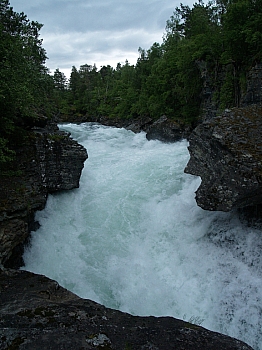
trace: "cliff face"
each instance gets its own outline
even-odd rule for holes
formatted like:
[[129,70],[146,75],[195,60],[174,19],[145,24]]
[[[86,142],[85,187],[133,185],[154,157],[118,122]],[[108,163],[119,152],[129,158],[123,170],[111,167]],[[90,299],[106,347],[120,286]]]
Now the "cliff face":
[[17,161],[19,176],[1,177],[0,190],[1,195],[0,200],[0,264],[7,266],[17,266],[21,265],[21,255],[18,251],[28,237],[34,225],[34,215],[35,211],[43,209],[45,205],[48,194],[59,190],[68,190],[79,186],[79,180],[84,163],[87,157],[86,150],[80,145],[69,137],[68,133],[60,132],[55,124],[45,128],[36,128],[30,132],[26,142],[17,152]]
[[225,72],[216,73],[216,85],[212,73],[207,68],[204,62],[199,62],[199,67],[203,80],[202,104],[204,122],[193,131],[189,139],[190,160],[185,168],[185,172],[200,176],[202,181],[196,193],[197,204],[204,209],[211,210],[229,211],[234,208],[249,208],[254,214],[261,207],[262,201],[262,167],[261,129],[262,107],[262,64],[256,64],[246,75],[246,81],[245,88],[239,89],[239,95],[237,99],[240,107],[225,111],[218,116],[217,110],[219,103],[214,96],[222,94],[220,90],[225,78]]
[[169,120],[166,116],[162,116],[156,121],[151,125],[148,127],[146,137],[149,140],[159,140],[163,142],[174,142],[179,141],[184,138],[187,138],[192,130],[192,128],[191,127],[186,125],[182,122],[176,122]]
[[244,94],[242,94],[241,100],[240,102],[241,106],[245,106],[253,104],[258,104],[262,103],[262,87],[261,89],[262,83],[262,63],[258,64],[257,64],[248,72],[247,77],[247,85],[246,90]]
[[234,208],[240,208],[262,204],[262,150],[261,137],[262,127],[261,128],[262,108],[259,104],[241,108],[236,108],[226,112],[221,117],[216,117],[204,122],[195,129],[191,135],[189,140],[190,144],[189,148],[190,156],[185,172],[200,176],[202,181],[196,193],[196,200],[198,205],[204,209],[213,210],[229,211]]

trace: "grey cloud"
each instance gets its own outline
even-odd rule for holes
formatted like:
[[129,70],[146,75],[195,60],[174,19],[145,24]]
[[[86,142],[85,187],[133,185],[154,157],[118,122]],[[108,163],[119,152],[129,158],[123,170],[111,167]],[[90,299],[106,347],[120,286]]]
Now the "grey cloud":
[[127,31],[120,34],[116,32],[103,31],[85,34],[81,33],[77,33],[52,36],[47,36],[44,45],[50,47],[51,49],[48,54],[50,58],[48,65],[56,60],[56,67],[62,67],[59,63],[66,59],[71,62],[71,65],[78,65],[87,63],[92,64],[97,63],[98,66],[108,64],[115,66],[117,62],[124,62],[127,58],[131,64],[135,63],[138,56],[138,42],[142,41],[146,43],[146,47],[150,46],[154,38],[148,39],[147,33],[140,31],[135,32]]
[[[19,8],[26,7],[30,13],[29,18],[43,22],[46,28],[65,31],[75,30],[84,32],[87,30],[97,31],[95,30],[120,30],[147,26],[148,30],[165,25],[165,23],[159,23],[158,18],[165,9],[167,4],[170,9],[169,1],[151,1],[149,0],[141,2],[135,1],[129,1],[125,2],[116,0],[108,1],[102,1],[92,0],[86,1],[80,0],[76,1],[68,0],[54,0],[56,1],[47,0],[29,1],[23,6],[21,0],[13,0],[11,4],[18,5]],[[33,13],[36,18],[30,18]]]
[[71,30],[68,28],[73,28],[77,31],[84,32],[88,30],[95,31],[102,30],[122,30],[144,26],[148,28],[148,30],[154,28],[156,22],[152,18],[152,14],[148,13],[146,9],[137,8],[130,4],[124,6],[120,5],[113,8],[108,4],[101,7],[95,6],[89,8],[81,7],[74,9],[70,7],[58,11],[57,23],[61,29],[66,31]]
[[[17,12],[24,12],[30,20],[36,20],[44,25],[41,31],[41,36],[44,40],[43,44],[49,58],[46,65],[53,70],[58,68],[70,70],[73,65],[78,66],[85,63],[92,64],[97,63],[98,67],[107,63],[114,66],[119,62],[124,62],[127,58],[131,63],[135,63],[138,56],[138,46],[148,50],[154,42],[162,42],[162,38],[165,28],[166,22],[172,14],[175,7],[179,5],[180,0],[174,0],[172,4],[169,0],[130,0],[126,1],[120,0],[29,0],[10,0],[11,4]],[[193,0],[186,0],[181,2],[192,4]]]

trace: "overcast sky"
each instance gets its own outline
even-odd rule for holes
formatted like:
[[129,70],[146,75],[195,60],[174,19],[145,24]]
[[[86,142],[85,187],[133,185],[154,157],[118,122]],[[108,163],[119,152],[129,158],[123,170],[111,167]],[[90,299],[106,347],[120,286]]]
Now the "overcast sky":
[[197,1],[187,0],[121,0],[10,0],[10,4],[16,12],[24,12],[30,20],[35,20],[45,25],[40,32],[44,47],[47,52],[48,59],[46,64],[52,73],[57,67],[69,77],[73,65],[78,69],[83,64],[96,65],[98,69],[102,66],[108,64],[115,68],[118,62],[124,65],[126,58],[130,64],[135,64],[138,57],[138,48],[149,49],[154,42],[161,43],[167,21],[173,13],[175,7],[181,3],[191,5]]

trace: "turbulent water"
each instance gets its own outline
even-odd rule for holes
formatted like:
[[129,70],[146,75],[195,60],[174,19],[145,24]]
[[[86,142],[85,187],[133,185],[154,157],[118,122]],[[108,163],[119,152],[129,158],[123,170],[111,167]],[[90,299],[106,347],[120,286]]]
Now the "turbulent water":
[[186,140],[171,145],[156,141],[147,141],[144,133],[136,134],[126,130],[87,123],[80,125],[71,124],[60,126],[64,130],[70,131],[73,138],[86,147],[89,157],[85,164],[80,183],[80,188],[50,196],[45,210],[38,212],[36,217],[42,226],[32,236],[31,245],[24,254],[25,269],[45,275],[56,280],[63,286],[82,297],[91,299],[112,308],[116,308],[137,315],[169,315],[200,324],[209,329],[227,334],[245,341],[256,349],[262,349],[262,260],[261,256],[262,240],[261,231],[249,227],[239,221],[236,214],[206,212],[197,206],[194,199],[194,193],[200,183],[200,179],[182,172],[189,158]]

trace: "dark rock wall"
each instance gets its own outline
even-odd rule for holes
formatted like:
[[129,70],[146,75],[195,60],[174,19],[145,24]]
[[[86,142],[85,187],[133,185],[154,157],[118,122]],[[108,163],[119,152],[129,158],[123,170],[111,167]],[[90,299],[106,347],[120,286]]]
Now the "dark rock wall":
[[30,134],[25,144],[17,150],[17,162],[19,175],[15,176],[2,176],[0,186],[0,263],[9,266],[21,265],[21,253],[20,249],[28,237],[30,232],[34,227],[34,215],[35,211],[43,209],[45,205],[48,194],[56,191],[72,189],[78,187],[80,177],[87,155],[86,150],[80,145],[69,137],[68,133],[60,132],[54,124],[52,127],[44,128],[35,128]]
[[193,129],[190,126],[186,125],[182,122],[177,122],[169,120],[166,116],[164,116],[160,117],[160,118],[147,128],[147,132],[146,137],[149,140],[159,140],[163,142],[175,142],[188,137]]
[[36,147],[37,159],[36,164],[41,184],[47,193],[50,193],[61,190],[68,190],[79,187],[79,181],[84,161],[86,160],[87,156],[85,149],[72,139],[68,137],[67,133],[60,131],[51,134],[49,133],[43,133],[41,130],[36,132]]
[[230,105],[223,106],[224,99],[227,99],[223,91],[223,85],[225,81],[229,77],[233,78],[233,75],[237,73],[232,62],[226,65],[222,65],[218,63],[211,65],[204,61],[198,61],[197,64],[201,75],[203,86],[201,96],[201,106],[202,114],[201,116],[202,120],[208,120],[220,115],[225,108],[241,107],[245,107],[249,105],[258,104],[262,102],[262,63],[257,63],[247,72],[245,77],[242,77],[242,84],[240,84],[240,79],[235,81],[234,94],[234,101],[230,101]]
[[241,98],[241,106],[245,106],[253,104],[258,104],[262,103],[262,63],[258,63],[260,64],[257,64],[248,72],[247,77],[247,86]]
[[189,141],[190,159],[184,171],[201,177],[202,182],[196,193],[196,200],[198,205],[204,209],[209,210],[214,210],[229,211],[234,208],[240,208],[262,204],[262,148],[261,137],[262,127],[261,123],[262,115],[262,107],[258,105],[241,108],[237,108],[224,113],[221,117],[217,117],[204,122],[195,129],[191,135]]
[[202,103],[203,111],[203,123],[194,129],[189,139],[190,160],[186,167],[185,172],[200,176],[202,181],[200,186],[196,193],[196,200],[198,205],[207,210],[215,210],[228,211],[234,208],[249,208],[249,212],[255,213],[262,203],[261,177],[262,173],[261,127],[262,113],[261,103],[262,99],[262,64],[257,64],[246,74],[246,82],[240,90],[237,102],[240,107],[219,111],[219,105],[220,101],[215,99],[214,95],[219,96],[225,73],[225,69],[215,68],[214,72],[210,72],[205,62],[199,62],[199,68],[201,72],[203,81]]

